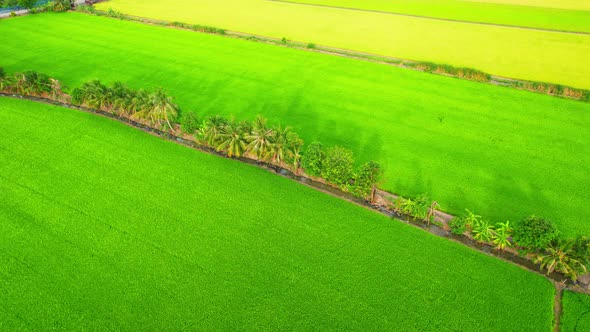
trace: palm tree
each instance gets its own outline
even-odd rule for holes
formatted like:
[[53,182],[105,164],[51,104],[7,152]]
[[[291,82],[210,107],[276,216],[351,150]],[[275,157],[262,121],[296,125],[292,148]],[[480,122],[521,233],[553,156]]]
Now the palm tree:
[[296,175],[299,175],[301,165],[301,161],[302,155],[301,156],[302,148],[304,143],[302,139],[298,135],[297,133],[293,132],[289,132],[287,136],[288,154],[290,159],[291,165],[295,171]]
[[243,155],[247,148],[246,134],[250,131],[250,127],[249,123],[245,122],[237,123],[233,119],[229,123],[222,127],[220,132],[219,139],[219,143],[215,150],[220,151],[226,151],[229,157],[239,157]]
[[281,164],[279,163],[283,162],[288,152],[288,135],[290,131],[289,126],[282,130],[280,126],[276,131],[276,133],[271,142],[264,156],[265,160],[270,160],[274,163]]
[[148,95],[146,104],[136,112],[133,116],[139,118],[146,119],[153,124],[161,125],[164,121],[172,131],[173,128],[170,121],[173,121],[178,115],[178,106],[173,102],[173,98],[167,95],[163,89],[159,88]]
[[10,80],[10,79],[2,67],[0,67],[0,91],[7,90],[10,85],[11,85]]
[[247,153],[253,153],[257,158],[262,159],[267,153],[272,141],[275,136],[275,132],[272,128],[268,128],[266,124],[267,120],[263,117],[259,115],[254,122],[253,128],[250,134],[245,136],[249,143],[247,149]]
[[62,89],[61,83],[58,80],[50,78],[51,88],[50,97],[55,100],[60,100],[66,96]]
[[579,274],[587,273],[587,269],[581,261],[573,257],[574,253],[572,249],[575,241],[571,240],[558,240],[551,244],[542,254],[537,254],[534,261],[541,264],[541,269],[545,268],[547,270],[547,274],[557,271],[562,273],[575,281],[576,281]]
[[209,146],[218,146],[219,138],[223,128],[228,124],[228,121],[224,118],[218,115],[207,118],[202,129],[201,130],[201,134]]
[[146,108],[149,107],[149,93],[147,90],[141,89],[136,92],[135,92],[131,98],[131,101],[129,106],[130,110],[130,112],[134,114],[138,111]]
[[511,247],[513,245],[509,239],[513,231],[508,220],[504,223],[498,223],[492,242],[496,245],[496,249],[502,250],[507,247]]
[[112,105],[115,112],[120,116],[132,113],[132,107],[133,99],[135,95],[134,91],[128,88],[121,82],[117,81],[118,82],[114,82],[111,88],[112,96]]
[[84,83],[80,89],[81,91],[81,101],[91,107],[99,109],[108,109],[110,105],[109,89],[98,80],[94,80],[89,82]]

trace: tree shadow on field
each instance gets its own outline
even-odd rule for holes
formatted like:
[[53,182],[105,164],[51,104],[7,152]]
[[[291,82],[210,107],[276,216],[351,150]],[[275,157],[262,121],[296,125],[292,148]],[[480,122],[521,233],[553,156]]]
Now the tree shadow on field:
[[[492,222],[502,222],[508,220],[516,222],[523,218],[534,214],[554,220],[557,215],[547,215],[547,211],[553,211],[551,201],[543,193],[540,187],[530,182],[523,184],[523,182],[518,182],[519,179],[504,173],[493,180],[493,186],[489,189],[492,193],[491,198],[484,207],[483,213],[488,214],[487,217],[498,219]],[[511,193],[509,198],[505,193]]]

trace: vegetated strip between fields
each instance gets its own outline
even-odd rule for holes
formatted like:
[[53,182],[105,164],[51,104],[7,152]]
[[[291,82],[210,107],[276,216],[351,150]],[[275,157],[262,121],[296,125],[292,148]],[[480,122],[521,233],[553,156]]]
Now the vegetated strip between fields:
[[[567,279],[564,275],[554,272],[548,274],[542,273],[530,259],[519,255],[516,251],[497,251],[490,244],[477,242],[471,237],[454,235],[443,227],[432,224],[418,223],[416,218],[396,212],[379,205],[374,205],[341,190],[307,177],[295,174],[289,170],[279,166],[246,157],[232,158],[223,153],[209,147],[201,145],[192,140],[163,131],[125,117],[120,117],[109,112],[62,102],[46,98],[15,94],[0,93],[0,97],[28,100],[85,112],[113,119],[152,135],[210,154],[239,161],[248,164],[273,172],[284,177],[298,182],[309,187],[330,195],[350,202],[358,206],[363,207],[421,229],[437,236],[462,244],[487,255],[496,257],[547,278],[552,281],[555,287],[562,287]],[[582,289],[568,285],[567,289],[577,292],[590,293]],[[451,218],[451,215],[441,213],[437,215],[442,218]],[[380,191],[379,196],[394,195],[389,193]]]
[[94,9],[95,7],[81,6],[79,11],[87,14],[110,17],[152,25],[211,34],[215,34],[240,39],[321,53],[382,64],[434,74],[510,88],[539,93],[561,98],[590,102],[590,90],[586,90],[552,83],[529,81],[493,75],[475,69],[404,59],[333,47],[271,37],[242,32],[228,30],[219,28],[179,22],[173,22],[126,14],[114,11],[107,12]]
[[563,30],[533,27],[505,24],[474,21],[470,21],[455,19],[412,14],[370,9],[364,9],[349,7],[337,6],[321,4],[303,3],[295,1],[283,0],[267,0],[265,1],[291,4],[296,5],[318,7],[354,11],[374,13],[417,18],[424,19],[459,23],[472,24],[510,28],[530,30],[550,32],[583,35],[590,35],[590,32],[584,32],[567,30]]

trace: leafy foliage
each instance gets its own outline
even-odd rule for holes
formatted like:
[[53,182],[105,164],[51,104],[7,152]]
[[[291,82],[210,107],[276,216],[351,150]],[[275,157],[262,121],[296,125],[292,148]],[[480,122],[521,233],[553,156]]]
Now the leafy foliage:
[[303,167],[308,174],[314,176],[321,176],[322,172],[324,168],[324,164],[326,156],[326,152],[322,144],[318,142],[312,142],[307,148],[302,160]]
[[472,232],[475,240],[479,242],[484,243],[491,242],[494,237],[495,237],[496,233],[493,225],[486,221],[481,221],[474,226]]
[[574,249],[575,241],[573,240],[564,240],[558,239],[553,242],[545,249],[541,253],[536,255],[535,262],[541,264],[541,268],[546,269],[548,274],[557,271],[562,273],[575,281],[580,274],[587,272],[587,268],[576,256]]
[[513,238],[518,245],[526,249],[533,250],[539,250],[548,247],[551,242],[557,239],[558,235],[558,232],[554,225],[547,219],[535,216],[531,216],[523,219],[515,226]]
[[457,216],[455,217],[449,221],[448,225],[450,228],[452,233],[457,235],[461,235],[465,233],[466,232],[468,228],[467,222],[464,217]]
[[200,129],[201,123],[199,118],[196,113],[192,112],[185,112],[187,113],[183,113],[182,117],[180,119],[180,123],[182,131],[189,134],[194,134]]
[[326,156],[323,162],[322,177],[326,179],[326,180],[339,186],[343,186],[349,183],[352,177],[353,173],[354,158],[351,150],[340,146],[334,146],[326,150]]
[[33,71],[28,71],[20,73],[15,73],[10,81],[10,85],[8,85],[8,89],[12,92],[25,95],[39,95],[51,92],[52,84],[49,77],[45,74]]
[[362,164],[355,174],[354,179],[354,183],[352,187],[352,192],[355,196],[365,198],[370,195],[373,189],[377,184],[380,180],[382,174],[382,170],[380,164],[375,161],[369,161],[369,162]]
[[506,223],[498,223],[496,226],[492,242],[496,247],[496,249],[502,250],[507,247],[511,247],[512,245],[510,238],[513,232],[512,228],[509,221],[504,222]]

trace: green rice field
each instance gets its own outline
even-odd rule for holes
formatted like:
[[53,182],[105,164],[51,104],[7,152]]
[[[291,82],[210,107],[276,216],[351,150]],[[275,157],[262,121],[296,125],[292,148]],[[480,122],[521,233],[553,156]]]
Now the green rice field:
[[564,291],[562,302],[563,311],[561,316],[560,327],[561,332],[580,332],[587,331],[590,327],[590,295],[572,292],[568,291]]
[[294,0],[298,3],[374,11],[389,12],[404,15],[413,15],[434,18],[454,20],[473,23],[482,23],[565,31],[590,33],[590,1],[565,1],[511,0],[474,0],[470,1],[458,0],[422,0],[402,1],[380,0]]
[[315,330],[487,330],[551,331],[554,289],[548,280],[539,275],[367,210],[252,166],[191,150],[97,115],[27,101],[0,98],[0,308],[0,330],[232,330],[236,329]]
[[[363,11],[312,6],[302,4],[262,0],[180,0],[173,3],[159,0],[110,0],[96,5],[101,9],[113,8],[124,13],[145,17],[196,24],[208,25],[242,32],[312,43],[406,59],[432,62],[474,68],[499,76],[563,84],[580,88],[590,89],[590,62],[586,60],[590,51],[590,34],[565,33],[437,20]],[[587,2],[563,2],[562,8],[548,9],[555,2],[542,1],[543,8],[528,6],[514,7],[514,0],[502,1],[504,5],[476,2],[454,2],[443,0],[436,6],[424,5],[420,2],[396,1],[399,5],[386,4],[387,7],[410,6],[406,11],[428,16],[432,15],[465,19],[498,21],[498,17],[503,17],[517,25],[536,26],[588,32],[590,25]],[[351,0],[346,2],[353,6],[385,6],[378,4],[383,2]],[[330,3],[340,3],[344,0],[335,0]],[[527,4],[524,0],[515,4]],[[482,9],[491,6],[498,9]],[[411,2],[415,5],[402,5]]]
[[135,88],[161,86],[173,94],[185,112],[196,112],[201,116],[218,114],[251,120],[261,113],[276,124],[290,125],[309,143],[317,139],[327,145],[343,145],[354,150],[359,161],[377,159],[386,170],[383,188],[407,196],[428,193],[448,211],[460,214],[467,208],[495,221],[516,220],[531,214],[546,216],[554,221],[565,235],[590,234],[587,220],[590,210],[587,199],[590,195],[590,130],[590,104],[565,100],[538,94],[422,73],[395,67],[223,37],[92,16],[70,13],[21,17],[0,22],[0,34],[13,36],[0,47],[1,65],[9,71],[36,70],[47,73],[73,88],[90,79],[100,79],[106,82],[120,80]]

